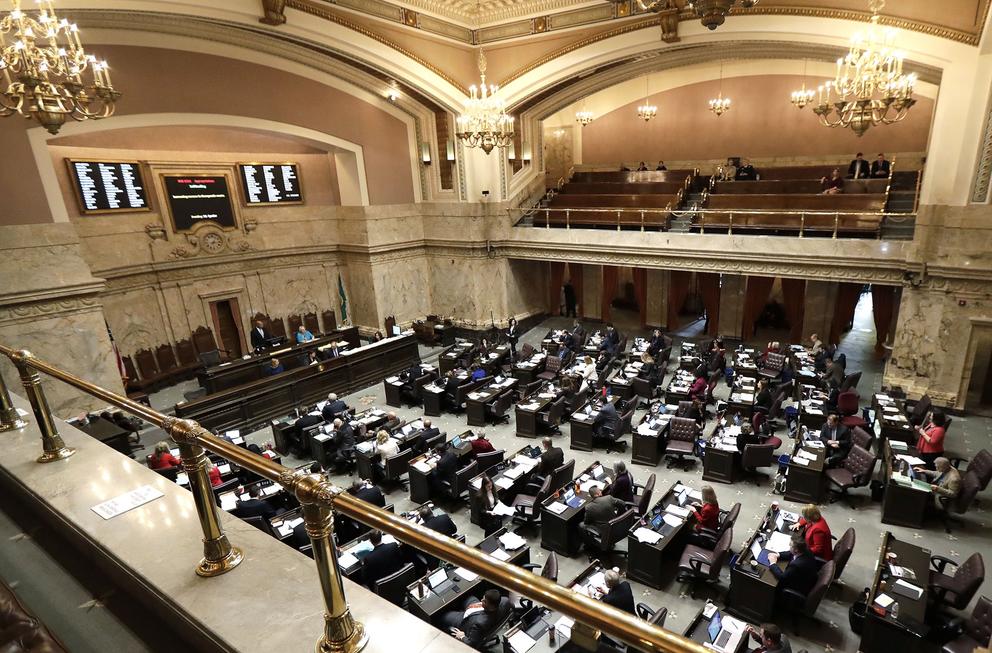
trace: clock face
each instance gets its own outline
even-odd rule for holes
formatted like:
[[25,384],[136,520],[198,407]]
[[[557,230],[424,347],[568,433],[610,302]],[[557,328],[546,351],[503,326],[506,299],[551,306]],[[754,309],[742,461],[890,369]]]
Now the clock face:
[[224,249],[224,238],[219,232],[209,232],[201,237],[201,249],[210,253],[218,253]]

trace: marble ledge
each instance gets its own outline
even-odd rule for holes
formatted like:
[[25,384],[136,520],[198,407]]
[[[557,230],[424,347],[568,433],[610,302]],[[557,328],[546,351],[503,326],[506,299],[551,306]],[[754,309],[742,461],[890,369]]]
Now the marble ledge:
[[[201,534],[191,493],[59,420],[55,420],[67,446],[76,448],[76,454],[67,460],[48,464],[34,462],[41,451],[41,439],[32,413],[25,429],[0,434],[5,449],[0,471],[14,483],[37,497],[77,532],[97,544],[112,561],[127,570],[140,583],[162,595],[172,606],[210,633],[229,650],[243,652],[312,651],[323,628],[323,604],[313,560],[223,511],[220,518],[231,542],[245,551],[246,559],[236,570],[212,579],[199,578],[193,568],[202,556]],[[345,590],[353,616],[364,624],[371,637],[364,653],[468,653],[472,649],[361,587],[345,579]],[[91,510],[92,506],[147,484],[159,490],[165,496],[106,521]],[[21,396],[13,395],[14,405],[30,413],[29,405]]]

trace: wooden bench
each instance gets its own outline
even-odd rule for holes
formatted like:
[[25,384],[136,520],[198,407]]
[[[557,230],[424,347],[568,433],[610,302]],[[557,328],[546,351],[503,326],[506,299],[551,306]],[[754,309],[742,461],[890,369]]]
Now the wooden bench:
[[[822,185],[819,178],[815,179],[773,180],[717,182],[710,193],[714,194],[822,194]],[[844,183],[844,194],[884,194],[888,183],[888,179],[846,179]]]
[[829,177],[835,168],[840,168],[841,172],[846,174],[847,166],[836,164],[834,165],[800,166],[780,167],[765,167],[755,166],[761,181],[772,180],[793,180],[814,179],[818,180],[823,177]]
[[685,179],[693,174],[694,170],[649,171],[640,172],[634,171],[585,171],[575,172],[569,181],[585,183],[632,183],[655,182],[673,182],[684,183]]
[[879,212],[884,210],[886,196],[871,194],[857,194],[853,195],[839,194],[830,195],[818,194],[724,194],[709,195],[706,208],[715,209],[795,210],[848,211]]
[[551,208],[644,208],[663,209],[674,203],[676,198],[674,194],[644,194],[610,195],[577,194],[573,195],[558,195],[550,203]]
[[643,182],[633,183],[611,182],[571,182],[562,187],[560,193],[569,195],[576,194],[610,195],[621,194],[674,194],[684,187],[684,183],[671,181],[672,182]]
[[836,226],[838,236],[877,236],[884,216],[876,215],[841,213],[826,215],[821,214],[801,216],[793,214],[760,213],[734,214],[732,221],[729,213],[707,213],[700,224],[698,216],[694,223],[693,232],[724,232],[731,230],[735,233],[755,233],[775,235],[793,235],[801,233],[808,234],[832,235]]

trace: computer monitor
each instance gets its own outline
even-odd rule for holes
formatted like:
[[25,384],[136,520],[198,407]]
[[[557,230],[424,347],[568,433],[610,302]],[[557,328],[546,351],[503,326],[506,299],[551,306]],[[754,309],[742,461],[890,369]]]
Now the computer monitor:
[[715,642],[722,630],[722,615],[718,609],[714,614],[707,629],[710,639],[710,643]]
[[429,575],[427,580],[429,585],[433,589],[439,586],[443,583],[448,580],[447,570],[444,568],[439,568]]
[[455,436],[452,440],[451,444],[453,448],[457,448],[461,446],[462,442],[460,436]]
[[651,523],[653,528],[658,528],[662,523],[665,517],[661,514],[657,514],[652,520]]
[[591,473],[594,478],[599,478],[603,476],[604,472],[602,465],[598,464],[592,468]]

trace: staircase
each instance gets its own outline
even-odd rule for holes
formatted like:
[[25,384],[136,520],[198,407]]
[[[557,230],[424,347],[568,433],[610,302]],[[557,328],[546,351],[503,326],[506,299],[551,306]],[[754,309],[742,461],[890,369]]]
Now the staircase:
[[[917,196],[917,187],[919,171],[895,171],[892,176],[889,190],[889,194],[885,209],[886,213],[904,214],[912,214],[916,206]],[[914,236],[915,224],[915,217],[911,215],[905,217],[895,216],[888,216],[881,230],[881,237],[885,239],[902,240],[912,240]]]
[[[686,215],[682,217],[678,217],[673,214],[670,223],[670,231],[676,233],[690,233],[692,229],[693,219],[693,215]],[[704,195],[702,191],[688,193],[681,204],[679,209],[697,208],[702,206],[704,199]]]

